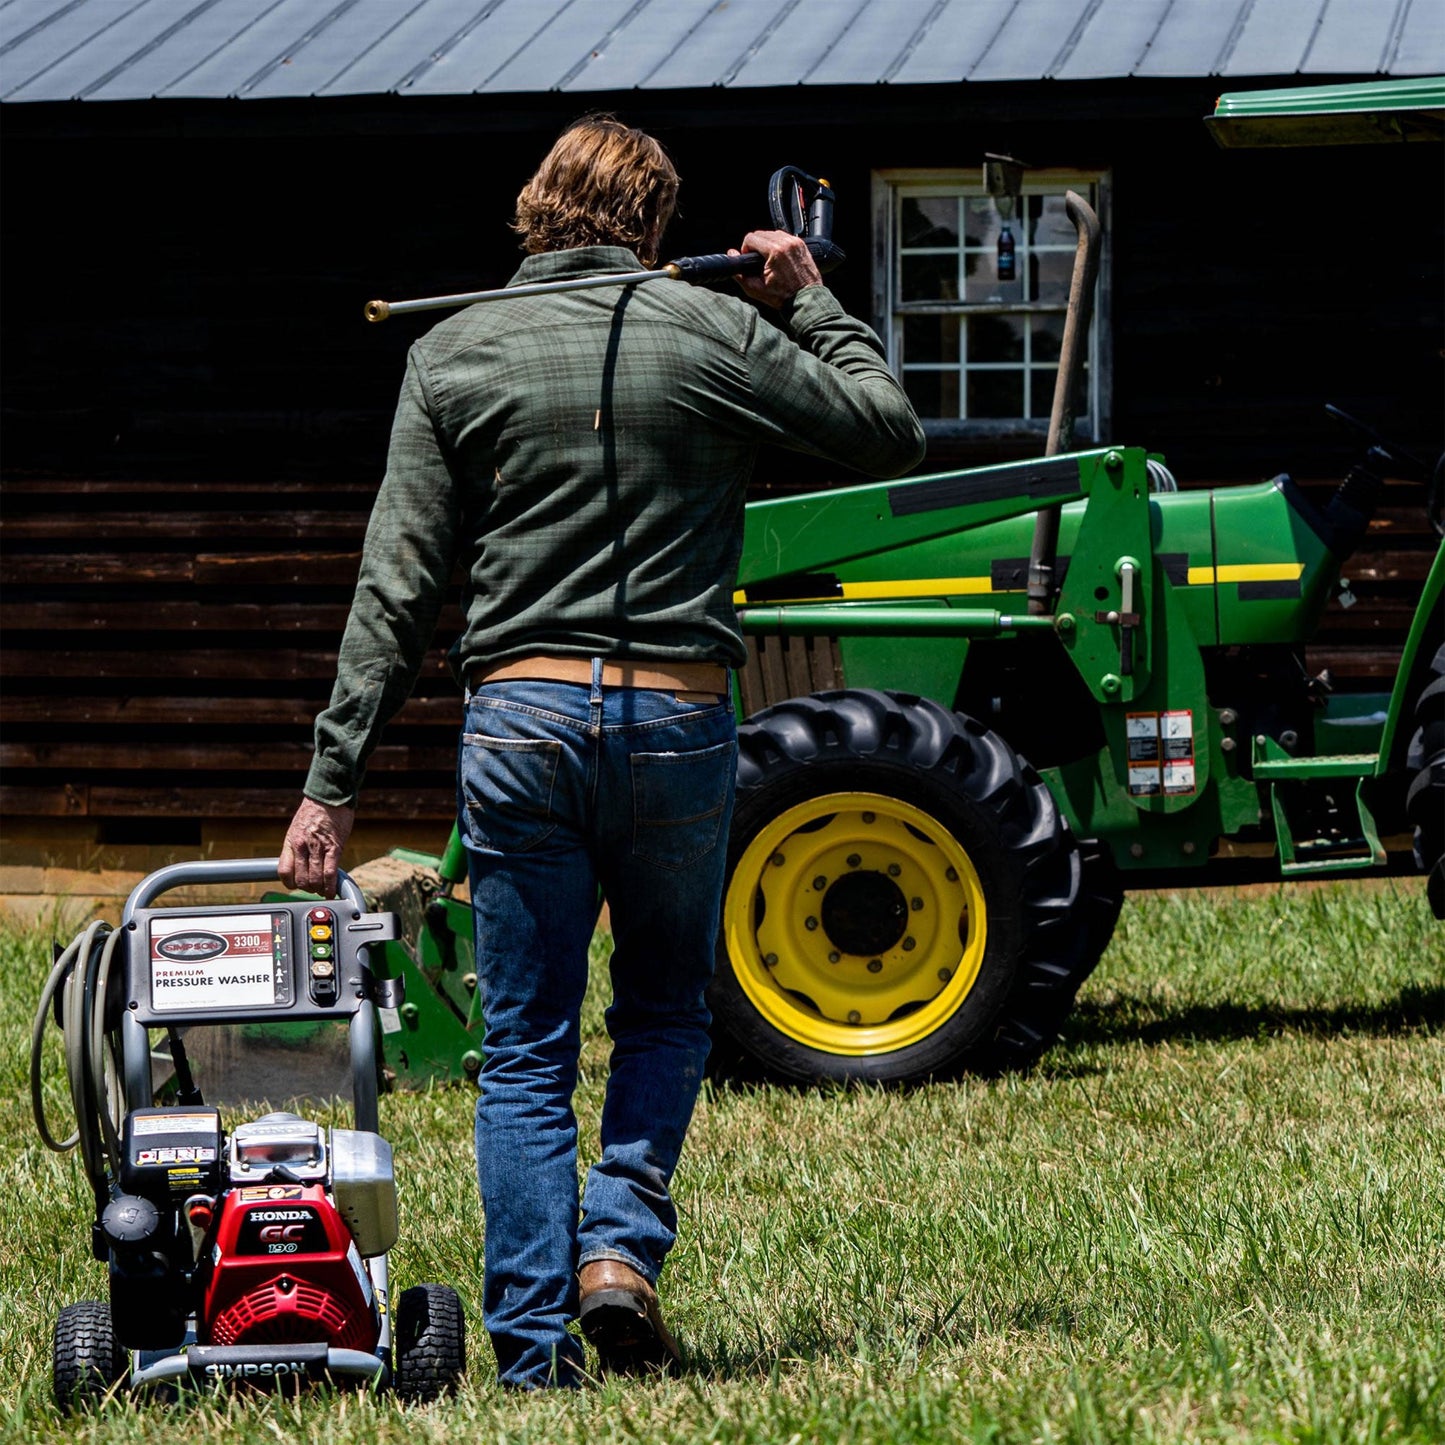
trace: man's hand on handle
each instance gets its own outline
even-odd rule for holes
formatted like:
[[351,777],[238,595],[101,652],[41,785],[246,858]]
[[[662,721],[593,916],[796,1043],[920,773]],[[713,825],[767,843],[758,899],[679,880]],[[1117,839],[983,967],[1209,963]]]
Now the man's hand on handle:
[[355,812],[351,807],[327,805],[304,797],[288,829],[280,855],[278,876],[288,888],[317,893],[326,898],[336,897],[341,854],[354,824]]
[[821,273],[803,239],[785,231],[754,231],[747,234],[742,243],[742,251],[759,253],[765,257],[765,267],[761,277],[738,277],[738,282],[746,294],[758,302],[779,309],[803,288],[823,284]]

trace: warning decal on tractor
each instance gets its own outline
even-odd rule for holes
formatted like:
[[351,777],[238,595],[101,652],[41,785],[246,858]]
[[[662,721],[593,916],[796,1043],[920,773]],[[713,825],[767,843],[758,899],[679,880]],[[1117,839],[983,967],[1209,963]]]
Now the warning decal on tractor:
[[1129,793],[1134,796],[1154,795],[1161,791],[1159,715],[1155,713],[1132,713],[1126,715],[1126,729]]
[[154,917],[149,922],[152,1007],[157,1012],[268,1007],[289,1002],[290,973],[279,930],[269,912],[231,915]]
[[1165,794],[1189,794],[1195,791],[1194,743],[1192,714],[1189,710],[1165,711],[1160,716],[1160,729],[1163,747],[1163,790]]
[[1190,710],[1174,710],[1161,713],[1131,713],[1126,715],[1128,790],[1131,796],[1180,795],[1195,793],[1196,789],[1193,720]]

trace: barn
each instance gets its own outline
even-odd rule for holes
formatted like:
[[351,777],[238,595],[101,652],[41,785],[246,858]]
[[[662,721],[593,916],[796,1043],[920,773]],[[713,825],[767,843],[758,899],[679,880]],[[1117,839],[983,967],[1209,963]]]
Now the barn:
[[[1142,444],[1163,455],[1184,488],[1290,474],[1326,487],[1360,454],[1360,437],[1324,414],[1330,401],[1429,461],[1441,451],[1443,188],[1438,147],[1410,145],[1226,152],[1202,126],[1220,91],[1445,72],[1445,11],[1425,0],[658,0],[14,0],[0,10],[4,445],[0,458],[0,902],[33,914],[60,892],[87,901],[123,894],[141,872],[179,858],[273,853],[300,792],[313,714],[325,703],[406,348],[429,317],[366,324],[363,302],[504,285],[518,261],[508,222],[515,193],[560,128],[578,114],[609,110],[661,137],[685,180],[669,253],[718,251],[766,220],[766,179],[783,163],[828,176],[838,195],[836,236],[850,259],[831,281],[849,311],[872,321],[927,426],[930,471],[1041,453],[1074,240],[1059,222],[1066,188],[1092,199],[1106,236],[1077,441]],[[1399,478],[1307,663],[1346,690],[1387,686],[1433,546],[1417,485]],[[441,659],[461,619],[450,609],[411,700],[373,760],[351,860],[403,844],[437,852],[449,828],[458,693]],[[1017,282],[1000,294],[994,267],[1000,221],[980,175],[988,151],[1025,160]],[[852,479],[780,451],[760,462],[758,496]]]

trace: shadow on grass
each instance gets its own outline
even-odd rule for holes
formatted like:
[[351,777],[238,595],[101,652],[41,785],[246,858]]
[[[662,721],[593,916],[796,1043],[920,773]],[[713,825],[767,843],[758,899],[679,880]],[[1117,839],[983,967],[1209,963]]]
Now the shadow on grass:
[[1329,1008],[1280,1008],[1229,1003],[1193,1006],[1161,1014],[1158,1002],[1138,996],[1124,996],[1106,1004],[1080,1002],[1064,1026],[1061,1042],[1065,1047],[1077,1045],[1157,1044],[1176,1041],[1223,1041],[1262,1038],[1281,1035],[1328,1036],[1344,1033],[1386,1037],[1445,1025],[1445,986],[1410,985],[1393,998],[1371,1005],[1353,1004]]
[[[1277,1007],[1226,1002],[1186,1006],[1170,1011],[1155,998],[1134,994],[1121,995],[1106,1003],[1079,1002],[1065,1021],[1059,1039],[1036,1066],[1038,1073],[1055,1078],[1085,1077],[1102,1071],[1099,1064],[1068,1061],[1063,1051],[1080,1046],[1157,1045],[1173,1042],[1225,1042],[1235,1040],[1261,1040],[1279,1036],[1328,1037],[1344,1034],[1386,1038],[1445,1026],[1445,986],[1409,985],[1393,998],[1374,1003],[1312,1008]],[[988,1079],[988,1075],[943,1071],[931,1077],[912,1081],[804,1081],[773,1078],[755,1061],[732,1051],[719,1050],[723,1058],[709,1060],[708,1088],[717,1096],[744,1096],[755,1093],[782,1093],[800,1096],[885,1089],[904,1093],[956,1082],[961,1078]]]
[[906,1313],[882,1327],[876,1317],[839,1318],[832,1330],[822,1320],[797,1321],[784,1325],[775,1338],[764,1338],[760,1330],[752,1342],[717,1341],[710,1350],[693,1346],[686,1351],[685,1376],[695,1380],[776,1379],[786,1368],[838,1359],[861,1360],[914,1359],[940,1347],[950,1350],[969,1349],[980,1337],[999,1334],[1068,1337],[1080,1327],[1080,1312],[1055,1289],[1041,1293],[1024,1293],[1010,1309],[984,1321],[964,1310],[962,1295],[949,1307],[909,1318]]

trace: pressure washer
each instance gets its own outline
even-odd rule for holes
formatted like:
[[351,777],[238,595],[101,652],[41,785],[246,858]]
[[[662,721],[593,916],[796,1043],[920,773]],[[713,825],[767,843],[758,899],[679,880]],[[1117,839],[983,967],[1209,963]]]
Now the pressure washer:
[[[151,873],[129,895],[119,927],[93,922],[58,957],[44,987],[32,1034],[30,1089],[41,1140],[59,1152],[77,1147],[94,1197],[91,1250],[108,1268],[109,1298],[69,1304],[58,1313],[53,1342],[53,1393],[63,1412],[96,1403],[111,1393],[213,1389],[235,1383],[275,1387],[320,1382],[391,1390],[407,1401],[429,1400],[454,1390],[465,1368],[465,1324],[460,1299],[450,1286],[422,1283],[391,1299],[387,1257],[399,1234],[392,1149],[378,1131],[378,1010],[400,1007],[403,988],[370,967],[368,949],[399,937],[395,914],[367,912],[360,887],[343,872],[337,901],[288,900],[187,907],[152,906],[168,890],[187,885],[259,883],[275,879],[279,859],[185,862]],[[354,1128],[325,1127],[293,1113],[273,1112],[227,1127],[218,1108],[206,1106],[186,1056],[184,1033],[211,1025],[345,1022],[349,1033]],[[42,1051],[51,1015],[62,1032],[75,1130],[62,1140],[51,1130],[42,1098]],[[165,1031],[174,1078],[165,1103],[155,1103],[150,1031]]]
[[[398,301],[372,300],[363,307],[366,320],[379,323],[392,316],[544,294],[634,285],[660,280],[704,284],[740,275],[761,275],[766,261],[761,253],[741,252],[733,254],[719,253],[680,258],[651,269]],[[822,275],[835,269],[846,259],[843,250],[832,241],[834,193],[828,182],[788,165],[777,170],[769,180],[768,197],[773,228],[803,238]]]

